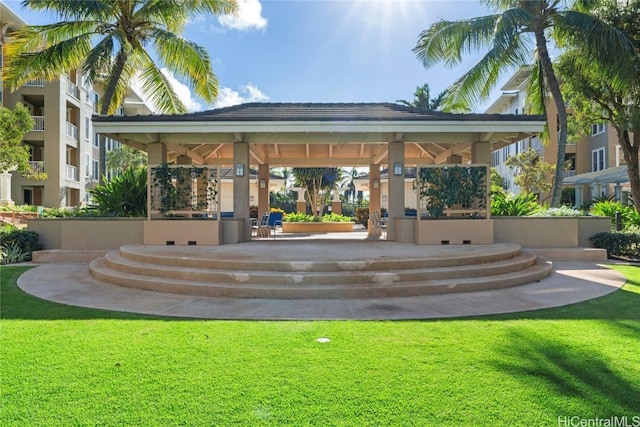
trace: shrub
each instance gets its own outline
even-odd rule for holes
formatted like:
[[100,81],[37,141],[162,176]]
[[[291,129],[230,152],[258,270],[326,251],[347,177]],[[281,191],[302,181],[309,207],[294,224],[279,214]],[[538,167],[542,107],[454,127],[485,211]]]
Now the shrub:
[[38,240],[38,235],[34,231],[30,231],[26,229],[21,229],[14,227],[4,227],[0,229],[0,246],[4,255],[2,258],[2,263],[29,261],[33,251],[40,250],[42,247]]
[[293,212],[285,215],[283,219],[287,222],[311,222],[313,221],[313,217],[312,215],[308,215],[304,213]]
[[116,177],[106,184],[98,186],[90,191],[98,206],[100,213],[108,216],[131,217],[144,217],[147,213],[147,169],[144,167],[135,169],[131,168],[125,170],[121,175]]
[[575,209],[565,206],[561,206],[557,208],[550,208],[539,211],[533,216],[552,217],[574,217],[583,216],[583,213],[579,210]]
[[491,203],[491,216],[528,216],[536,214],[541,210],[541,206],[538,204],[536,195],[532,193],[528,194],[521,194],[517,196],[507,195],[507,196],[497,193],[492,196]]
[[351,222],[352,220],[351,216],[346,216],[334,213],[329,213],[331,214],[325,214],[322,218],[322,222]]
[[620,213],[623,230],[626,229],[633,225],[640,225],[640,218],[633,207],[626,206],[617,201],[603,200],[593,204],[590,209],[590,213],[595,216],[607,216],[612,218],[612,228],[615,228],[615,222],[616,212]]
[[634,258],[635,259],[640,258],[640,234],[636,233],[606,232],[602,232],[590,237],[589,239],[596,248],[603,248],[607,250],[607,255],[609,258],[618,256]]

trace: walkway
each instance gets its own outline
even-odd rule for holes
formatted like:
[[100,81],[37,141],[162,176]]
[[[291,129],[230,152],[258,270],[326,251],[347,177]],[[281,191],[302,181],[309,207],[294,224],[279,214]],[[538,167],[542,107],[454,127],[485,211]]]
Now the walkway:
[[[346,299],[312,299],[214,298],[164,293],[127,288],[101,282],[92,278],[87,264],[70,263],[44,264],[26,272],[18,280],[19,287],[29,294],[59,303],[109,310],[188,318],[277,320],[292,319],[430,319],[481,315],[534,310],[571,304],[606,295],[620,288],[626,280],[620,273],[594,263],[576,262],[554,262],[554,274],[540,282],[499,290],[404,298]],[[286,256],[282,249],[288,246],[283,240],[274,245],[261,240],[231,247],[229,257],[247,255],[256,252],[268,253],[275,258]],[[399,257],[423,247],[392,242],[359,242],[367,245],[367,251],[376,250],[376,246],[383,245],[386,252]],[[345,252],[354,249],[345,241],[340,250],[327,255],[326,259],[346,256]],[[314,251],[311,243],[306,250],[310,256]],[[443,248],[437,250],[445,252],[455,247]]]

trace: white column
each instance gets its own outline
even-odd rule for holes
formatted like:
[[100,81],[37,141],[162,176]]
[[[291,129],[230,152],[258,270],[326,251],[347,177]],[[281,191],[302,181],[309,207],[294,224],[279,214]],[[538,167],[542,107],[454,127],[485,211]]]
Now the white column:
[[12,206],[15,204],[11,196],[11,182],[12,176],[10,172],[5,171],[0,174],[0,205],[5,205]]

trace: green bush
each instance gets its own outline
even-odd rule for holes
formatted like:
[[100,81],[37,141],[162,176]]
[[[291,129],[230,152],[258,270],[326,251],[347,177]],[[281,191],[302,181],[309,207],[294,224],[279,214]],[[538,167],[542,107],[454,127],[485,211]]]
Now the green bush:
[[536,214],[543,208],[538,204],[536,195],[532,193],[528,194],[521,194],[517,196],[507,195],[506,196],[500,193],[492,194],[491,205],[491,216],[530,216]]
[[126,217],[144,217],[147,213],[147,167],[137,168],[138,169],[129,168],[106,184],[97,187],[90,191],[98,207],[99,212],[103,215],[109,216]]
[[636,233],[608,232],[602,232],[590,237],[589,239],[596,248],[602,248],[607,250],[607,255],[609,258],[618,256],[636,259],[640,258],[640,234]]
[[311,222],[313,221],[313,217],[312,215],[308,215],[304,213],[293,212],[285,215],[283,219],[287,222]]
[[609,216],[612,220],[612,229],[615,229],[615,222],[616,212],[620,213],[623,230],[635,225],[640,225],[640,217],[634,207],[624,205],[618,201],[604,200],[592,204],[590,211],[591,215],[596,216]]
[[325,214],[322,218],[322,222],[350,222],[353,220],[350,216],[346,216],[334,213],[329,213],[331,214]]
[[2,227],[0,230],[0,247],[4,254],[2,257],[2,263],[19,262],[31,260],[31,255],[33,251],[40,250],[42,247],[38,240],[38,236],[36,232],[25,229],[21,229],[14,227]]

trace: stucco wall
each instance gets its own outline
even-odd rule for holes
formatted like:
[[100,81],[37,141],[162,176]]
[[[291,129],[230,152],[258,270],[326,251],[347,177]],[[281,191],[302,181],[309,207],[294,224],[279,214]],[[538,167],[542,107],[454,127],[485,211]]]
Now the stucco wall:
[[494,223],[494,239],[495,243],[506,242],[512,242],[517,243],[524,247],[537,248],[567,248],[588,247],[592,246],[588,239],[596,233],[610,231],[611,227],[611,220],[607,217],[493,217]]
[[132,243],[143,243],[143,219],[117,218],[53,218],[51,219],[33,219],[28,221],[28,229],[37,232],[44,249],[87,250],[116,249],[125,244]]

